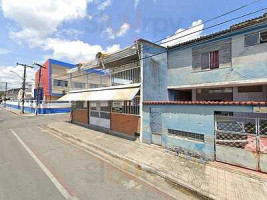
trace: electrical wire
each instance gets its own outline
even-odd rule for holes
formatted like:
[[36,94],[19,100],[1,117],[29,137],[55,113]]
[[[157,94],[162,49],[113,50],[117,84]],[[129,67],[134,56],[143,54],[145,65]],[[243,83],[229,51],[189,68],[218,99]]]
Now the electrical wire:
[[[267,10],[267,8],[262,8],[264,9],[260,9],[256,11],[243,15],[229,20],[222,22],[212,26],[213,27],[221,25],[234,20],[242,18],[246,16],[247,16],[260,12],[264,10]],[[153,54],[149,56],[144,57],[131,62],[127,63],[128,64],[134,63],[149,58],[160,55],[166,53],[165,49],[164,51],[163,51],[159,53]],[[75,76],[72,76],[72,78],[75,78],[83,76],[87,74],[91,74],[95,72],[89,72],[87,73]],[[106,70],[104,69],[100,69],[99,72],[104,71]],[[62,76],[57,76],[60,77],[65,77],[69,75],[64,75]],[[67,80],[70,78],[65,78],[67,79],[61,79],[63,80]],[[87,70],[89,69],[85,69],[84,71]],[[206,28],[210,28],[212,27],[208,27]],[[83,72],[83,71],[79,71],[82,72]],[[197,32],[199,32],[198,30]]]

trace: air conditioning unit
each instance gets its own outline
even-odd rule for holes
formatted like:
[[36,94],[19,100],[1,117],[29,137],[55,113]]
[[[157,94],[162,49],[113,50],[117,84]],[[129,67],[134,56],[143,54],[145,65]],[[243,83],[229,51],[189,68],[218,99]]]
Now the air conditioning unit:
[[260,42],[263,43],[267,42],[267,31],[262,31],[264,32],[260,32]]

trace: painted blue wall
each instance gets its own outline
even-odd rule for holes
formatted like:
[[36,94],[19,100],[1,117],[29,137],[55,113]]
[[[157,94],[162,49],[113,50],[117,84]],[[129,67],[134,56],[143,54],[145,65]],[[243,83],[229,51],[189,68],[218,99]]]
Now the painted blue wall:
[[[181,148],[186,154],[193,155],[197,155],[202,158],[208,160],[214,160],[214,112],[217,111],[244,112],[253,113],[253,106],[242,106],[200,105],[170,105],[172,104],[164,105],[149,105],[143,104],[143,111],[142,126],[143,131],[141,136],[144,143],[151,144],[151,140],[150,115],[150,108],[157,108],[161,114],[162,130],[162,146],[168,149]],[[181,137],[175,136],[168,134],[167,129],[171,129],[202,134],[204,134],[204,142],[189,140]]]
[[[264,43],[248,47],[244,47],[244,36],[248,34],[263,30],[267,30],[267,24],[258,26],[242,31],[234,32],[223,36],[217,37],[211,40],[203,42],[195,43],[191,45],[179,47],[180,48],[170,49],[168,52],[168,86],[176,87],[181,87],[192,86],[201,84],[222,83],[228,83],[242,81],[246,81],[263,79],[267,79],[267,43]],[[213,42],[223,41],[231,38],[231,52],[232,58],[231,63],[222,66],[218,69],[210,70],[192,69],[192,48],[198,47],[209,44],[212,46]]]
[[142,57],[143,59],[141,60],[142,72],[143,100],[146,101],[163,101],[168,100],[167,81],[167,52],[165,48],[145,42],[143,42],[142,45]]
[[[38,114],[50,114],[63,113],[67,113],[71,112],[71,108],[38,108]],[[17,104],[19,105],[6,104],[6,106],[14,109],[20,110],[22,109],[21,105]],[[25,112],[28,113],[35,113],[35,108],[31,107],[29,107],[25,106],[24,109]]]

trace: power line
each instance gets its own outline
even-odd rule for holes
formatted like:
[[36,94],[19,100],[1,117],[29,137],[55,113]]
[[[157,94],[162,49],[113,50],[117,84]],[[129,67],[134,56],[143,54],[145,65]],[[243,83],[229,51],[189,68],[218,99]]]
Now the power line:
[[[258,10],[241,16],[234,18],[231,19],[217,24],[206,28],[207,29],[213,28],[213,27],[221,25],[231,21],[233,21],[244,17],[247,16],[260,12],[267,9],[267,8],[263,8],[263,9]],[[162,54],[167,53],[164,51],[162,52],[141,58],[128,63],[127,64],[135,63],[136,62],[149,58]],[[81,75],[73,76],[71,77],[74,78],[75,78],[83,76],[88,74],[92,74],[95,72],[89,72]],[[62,75],[64,76],[59,76],[56,78],[61,77],[65,77],[70,75]],[[101,69],[98,71],[105,71],[105,69]],[[191,33],[189,34],[182,36],[184,37],[188,35],[193,34]],[[82,70],[84,71],[80,71],[82,72],[88,70],[86,69]],[[67,79],[61,79],[63,80],[67,80],[70,78],[65,78]],[[200,31],[197,31],[194,33],[202,31],[201,29]],[[174,40],[175,40],[179,38],[175,38]],[[248,29],[247,27],[246,29]]]
[[189,35],[191,35],[195,33],[197,33],[201,31],[210,29],[224,24],[238,19],[254,14],[255,14],[262,11],[267,9],[267,8],[265,8],[258,10],[244,15],[234,18],[230,19],[220,23],[216,24],[200,30],[194,32],[188,33],[190,34],[185,35],[175,38],[172,39],[164,42],[160,44],[164,44],[169,42],[172,41],[185,37]]
[[[203,23],[190,27],[179,32],[171,35],[168,37],[172,37],[174,36],[182,33],[191,29],[198,27],[214,20],[235,12],[249,6],[258,2],[262,0],[256,0],[254,1],[244,5],[232,10],[227,12],[215,17],[204,21]],[[163,38],[161,39],[154,42],[155,43],[157,43],[167,39],[168,38]],[[160,43],[163,44],[165,43]]]

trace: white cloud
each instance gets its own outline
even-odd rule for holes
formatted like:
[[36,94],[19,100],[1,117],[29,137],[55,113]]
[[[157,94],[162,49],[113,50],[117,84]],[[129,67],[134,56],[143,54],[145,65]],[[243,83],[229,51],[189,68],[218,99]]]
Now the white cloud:
[[[22,85],[22,81],[20,77],[19,79],[19,76],[23,77],[23,67],[21,66],[0,66],[0,78],[1,82],[8,82],[8,87],[10,88],[14,88],[21,87]],[[27,68],[27,76],[26,81],[27,83],[31,83],[35,81],[31,80],[34,79],[35,71],[36,71],[35,69]],[[0,89],[3,89],[3,84],[0,85],[2,86]],[[13,73],[16,72],[17,74]],[[15,72],[10,72],[13,71]]]
[[0,55],[2,55],[10,53],[10,50],[4,48],[0,48]]
[[198,20],[191,23],[193,24],[189,27],[189,30],[187,30],[182,28],[178,29],[175,33],[175,35],[168,37],[164,40],[161,43],[161,45],[166,47],[168,46],[172,46],[180,43],[185,42],[189,40],[195,39],[201,36],[204,26],[204,25],[202,22],[202,20]]
[[[91,19],[90,15],[87,14],[87,4],[95,0],[48,0],[44,1],[28,0],[2,0],[3,12],[4,16],[17,22],[20,28],[19,30],[15,29],[10,32],[10,37],[14,39],[19,43],[26,42],[31,47],[37,47],[49,52],[47,53],[57,59],[64,59],[73,63],[76,62],[87,61],[95,58],[96,53],[103,51],[113,52],[120,49],[120,45],[116,44],[108,47],[105,49],[99,45],[92,45],[77,39],[79,35],[83,34],[84,32],[73,29],[60,29],[60,26],[63,22],[80,18],[86,18]],[[129,28],[129,25],[123,24],[119,31],[114,35],[119,37],[125,34]],[[100,9],[105,8],[111,4],[112,0],[108,0],[99,5]],[[69,36],[73,36],[74,40],[65,39],[64,36]]]
[[115,39],[117,37],[121,37],[125,35],[128,31],[130,29],[130,25],[127,23],[126,23],[122,24],[122,25],[116,33],[112,28],[108,27],[103,33],[105,34],[103,35],[107,35],[109,39]]
[[74,19],[86,17],[87,3],[93,0],[48,0],[44,1],[28,0],[2,0],[2,8],[4,16],[15,21],[19,24],[21,28],[20,30],[11,32],[10,35],[12,38],[20,41],[24,40],[24,39],[34,43],[40,38],[43,38],[56,31],[58,27],[62,22]]
[[108,15],[104,15],[100,17],[100,20],[103,22],[105,22],[109,20],[110,18],[110,16]]
[[[140,1],[141,0],[134,0],[134,5],[136,9],[138,5],[139,5]],[[156,4],[157,4],[157,0],[153,0],[153,3]]]
[[135,9],[139,4],[139,0],[134,0],[135,5]]
[[117,37],[121,37],[121,36],[125,35],[130,28],[130,25],[128,23],[124,23],[120,28],[118,32],[117,33]]
[[60,30],[53,34],[57,37],[60,38],[67,36],[71,36],[73,38],[77,39],[78,37],[79,36],[84,34],[86,32],[78,30],[71,28],[67,28],[69,29],[64,29]]
[[115,44],[111,46],[108,46],[106,52],[109,53],[114,53],[120,50],[120,45],[119,44]]
[[104,11],[102,10],[104,10],[112,4],[112,0],[105,0],[105,1],[99,4],[98,6],[98,10]]
[[50,38],[45,41],[43,48],[47,50],[52,50],[53,52],[53,57],[57,59],[66,59],[76,63],[87,61],[94,59],[96,54],[100,52],[106,51],[110,53],[116,51],[120,50],[120,45],[116,44],[110,46],[105,50],[99,45],[91,45],[82,41],[78,40],[72,41],[59,39],[57,38]]

